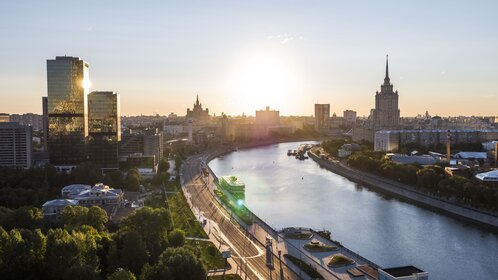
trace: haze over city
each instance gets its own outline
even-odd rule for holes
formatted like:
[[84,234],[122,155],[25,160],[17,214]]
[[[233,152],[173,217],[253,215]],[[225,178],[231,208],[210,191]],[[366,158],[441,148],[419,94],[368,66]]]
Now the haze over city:
[[427,1],[407,2],[401,6],[398,1],[366,1],[356,2],[318,1],[311,3],[299,1],[273,2],[260,1],[242,2],[225,1],[178,3],[158,1],[139,2],[129,1],[90,1],[85,3],[61,1],[10,1],[0,4],[0,16],[2,44],[0,75],[0,91],[3,97],[2,110],[7,113],[41,112],[40,98],[47,93],[46,60],[64,54],[83,58],[90,66],[91,89],[112,89],[122,95],[122,115],[183,113],[185,107],[191,107],[197,92],[204,106],[214,113],[254,115],[254,111],[268,105],[280,111],[282,115],[313,115],[313,103],[331,103],[331,112],[339,113],[346,109],[356,110],[359,116],[367,115],[374,106],[374,96],[384,77],[385,55],[389,53],[391,81],[399,92],[401,116],[413,116],[428,111],[433,115],[495,115],[498,95],[498,39],[496,35],[498,2],[478,0],[470,5],[448,1]]

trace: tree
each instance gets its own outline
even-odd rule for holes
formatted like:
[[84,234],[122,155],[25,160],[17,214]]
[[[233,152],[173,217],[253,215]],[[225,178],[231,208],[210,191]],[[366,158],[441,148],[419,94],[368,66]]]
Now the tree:
[[158,167],[158,173],[163,172],[167,172],[169,170],[170,166],[169,162],[167,160],[163,159],[159,162]]
[[100,207],[96,206],[93,206],[88,209],[88,212],[86,218],[86,224],[93,227],[99,231],[103,231],[106,230],[105,225],[108,221],[108,217],[107,212]]
[[164,208],[159,208],[143,207],[135,211],[126,217],[121,222],[121,231],[128,231],[132,230],[138,232],[143,239],[149,252],[152,261],[156,260],[159,255],[163,252],[168,245],[167,233],[172,229],[172,225],[170,212]]
[[140,184],[141,180],[141,177],[137,169],[130,169],[127,174],[125,180],[125,185],[128,191],[138,191],[139,189]]
[[153,266],[151,266],[148,264],[146,264],[143,269],[142,272],[140,279],[145,280],[157,280],[172,279],[171,273],[169,271],[168,267],[163,264],[157,264]]
[[180,247],[184,245],[185,241],[185,233],[183,230],[179,229],[175,229],[168,234],[168,239],[170,246],[175,247]]
[[94,271],[98,274],[97,268],[98,268],[97,246],[94,238],[90,235],[86,235],[80,232],[73,231],[70,235],[65,229],[56,228],[58,229],[50,229],[47,234],[45,261],[51,279],[61,279],[61,274],[65,279],[66,271],[70,275],[74,275],[74,271],[72,272],[69,270],[74,266],[80,266],[80,268],[74,268],[79,271],[83,270],[87,271],[90,269]]
[[107,280],[136,280],[136,279],[135,275],[131,272],[127,270],[120,268],[118,268],[118,269],[107,277]]
[[122,172],[118,170],[114,170],[116,171],[111,171],[105,174],[104,178],[103,179],[103,183],[110,186],[117,188],[121,188],[124,186],[125,178],[123,172]]
[[131,231],[124,232],[120,238],[122,245],[119,251],[120,260],[120,264],[124,267],[128,269],[135,274],[139,275],[145,263],[147,263],[149,257],[147,252],[146,247],[139,233],[135,231],[131,230]]
[[0,228],[0,275],[2,275],[2,279],[37,279],[41,273],[45,251],[45,237],[39,229],[35,230],[21,229],[13,229],[8,233]]
[[30,206],[32,207],[21,207],[17,209],[13,210],[7,209],[0,210],[0,221],[2,226],[7,230],[15,228],[19,228],[32,229],[41,228],[43,223],[42,211],[38,208]]
[[176,248],[169,248],[160,255],[157,267],[165,266],[170,273],[173,279],[182,280],[197,280],[206,279],[206,270],[201,261],[189,250],[184,247],[180,247]]
[[71,172],[71,176],[72,176],[74,181],[77,183],[92,185],[93,185],[99,182],[102,182],[103,179],[101,170],[93,163],[91,162],[84,162],[79,165]]

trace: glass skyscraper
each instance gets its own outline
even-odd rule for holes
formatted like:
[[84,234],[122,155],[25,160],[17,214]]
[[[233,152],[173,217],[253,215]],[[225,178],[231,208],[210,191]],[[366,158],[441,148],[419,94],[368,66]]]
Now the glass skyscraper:
[[88,133],[87,118],[88,120],[87,97],[90,85],[89,76],[89,68],[88,63],[77,57],[58,56],[56,59],[47,60],[47,82],[48,98],[47,102],[48,124],[48,148],[50,159],[50,163],[56,165],[76,165],[87,159],[86,144]]
[[119,95],[111,91],[94,91],[89,94],[88,99],[88,107],[89,111],[88,120],[89,128],[88,147],[90,160],[97,164],[100,168],[107,169],[118,169],[118,146],[121,139],[120,106]]

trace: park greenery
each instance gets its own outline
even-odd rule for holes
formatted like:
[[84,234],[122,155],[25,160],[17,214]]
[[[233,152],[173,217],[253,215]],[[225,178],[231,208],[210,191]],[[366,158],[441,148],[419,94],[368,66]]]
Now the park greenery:
[[375,152],[357,152],[350,156],[347,162],[350,166],[363,171],[371,173],[399,182],[412,186],[418,190],[425,193],[446,199],[454,201],[477,208],[498,211],[498,188],[494,188],[490,186],[473,181],[468,178],[458,175],[450,176],[446,176],[443,166],[437,165],[423,166],[416,164],[410,164],[406,165],[398,164],[387,159],[380,158]]
[[351,259],[349,258],[340,254],[336,254],[331,258],[327,264],[327,265],[335,268],[338,267],[346,266],[356,263]]
[[333,251],[339,249],[335,246],[332,246],[324,244],[317,242],[315,243],[312,242],[305,244],[303,247],[307,250],[311,252],[326,252]]
[[225,267],[221,254],[211,242],[186,239],[186,236],[207,237],[188,207],[184,197],[180,192],[166,195],[164,192],[151,198],[145,205],[151,205],[135,210],[121,220],[117,226],[111,228],[107,214],[102,208],[95,206],[89,208],[78,206],[67,206],[57,221],[48,221],[43,219],[41,209],[34,206],[24,206],[16,208],[0,207],[0,273],[2,279],[141,279],[145,280],[166,279],[205,279],[207,269],[217,269]]

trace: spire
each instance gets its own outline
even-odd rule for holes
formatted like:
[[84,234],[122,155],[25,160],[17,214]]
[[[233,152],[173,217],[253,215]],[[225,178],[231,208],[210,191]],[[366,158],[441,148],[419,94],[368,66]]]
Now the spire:
[[388,63],[388,55],[386,55],[386,72],[385,76],[384,83],[385,84],[387,85],[390,84],[389,72]]
[[199,105],[199,99],[198,94],[197,92],[196,105]]

